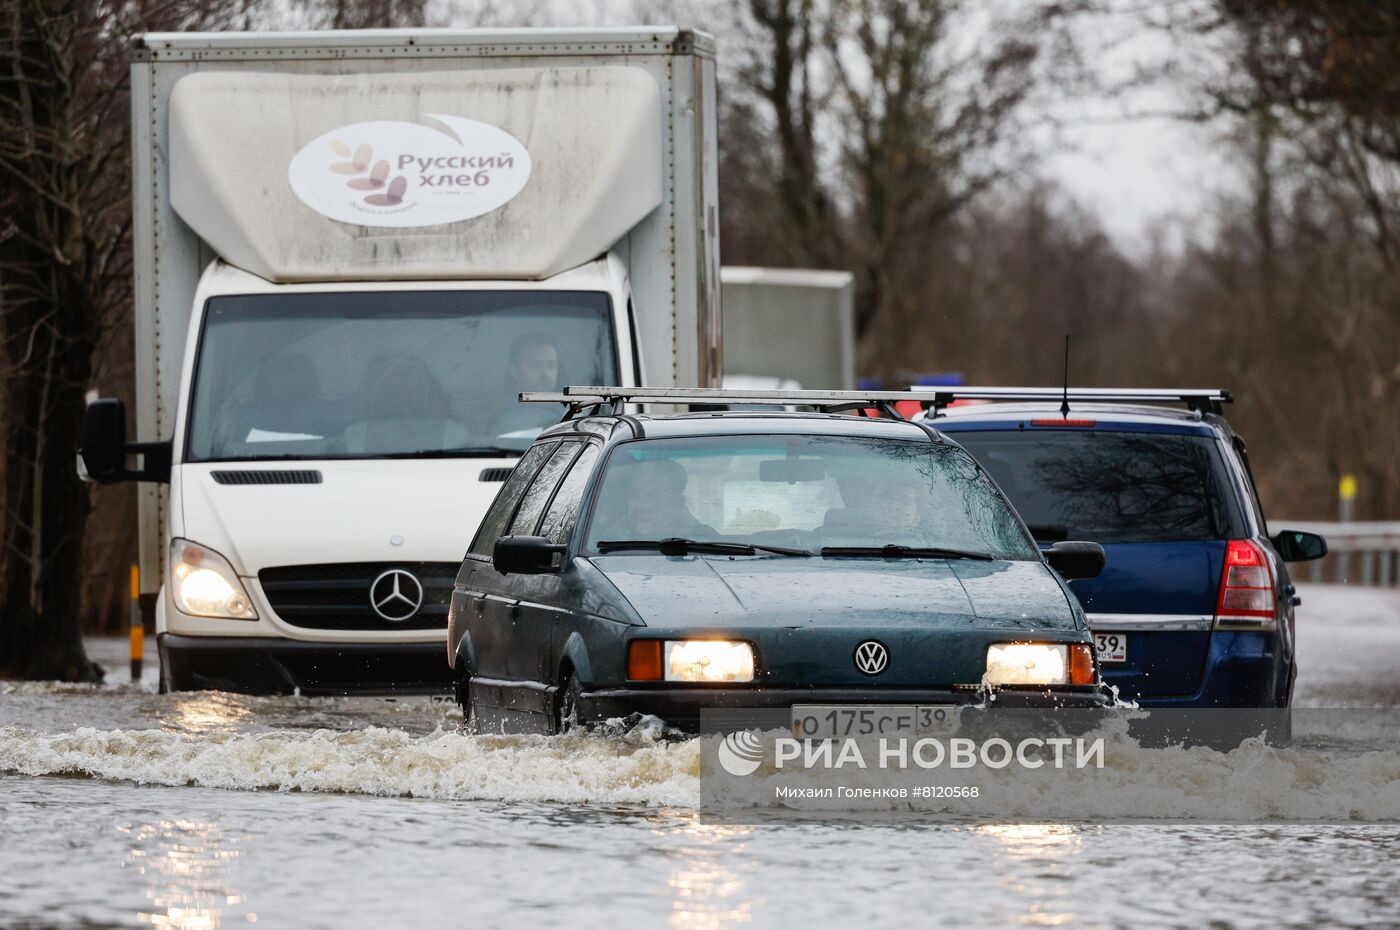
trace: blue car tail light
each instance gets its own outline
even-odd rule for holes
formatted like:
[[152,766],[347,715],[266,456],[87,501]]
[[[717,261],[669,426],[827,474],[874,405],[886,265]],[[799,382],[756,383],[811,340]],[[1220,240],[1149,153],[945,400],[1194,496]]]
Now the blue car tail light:
[[1227,547],[1215,618],[1215,628],[1225,630],[1273,630],[1276,624],[1276,602],[1271,569],[1262,549],[1251,540],[1229,540]]

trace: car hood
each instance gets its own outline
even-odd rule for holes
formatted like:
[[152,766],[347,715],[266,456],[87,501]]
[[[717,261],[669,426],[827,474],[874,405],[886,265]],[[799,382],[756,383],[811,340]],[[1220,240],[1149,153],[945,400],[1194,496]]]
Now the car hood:
[[665,556],[656,553],[597,556],[590,560],[624,596],[648,626],[692,628],[758,623],[795,628],[821,627],[900,626],[995,629],[1078,629],[1078,621],[1065,593],[1047,567],[1039,561],[888,560],[884,559],[697,556]]

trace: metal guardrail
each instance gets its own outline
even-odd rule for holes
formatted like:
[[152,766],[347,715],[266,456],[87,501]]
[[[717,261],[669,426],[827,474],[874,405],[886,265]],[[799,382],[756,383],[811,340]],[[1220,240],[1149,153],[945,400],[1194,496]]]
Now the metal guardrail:
[[1270,533],[1285,529],[1294,529],[1321,534],[1327,541],[1329,554],[1322,559],[1296,567],[1295,577],[1312,582],[1333,582],[1385,587],[1400,586],[1400,521],[1378,522],[1323,522],[1270,520]]

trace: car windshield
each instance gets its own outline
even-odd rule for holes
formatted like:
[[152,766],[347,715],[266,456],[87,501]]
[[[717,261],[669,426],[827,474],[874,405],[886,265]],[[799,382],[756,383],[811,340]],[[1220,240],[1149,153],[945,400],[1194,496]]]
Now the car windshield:
[[[739,435],[640,440],[619,444],[610,455],[592,509],[586,541],[593,552],[606,542],[682,540],[790,547],[818,554],[825,549],[867,549],[866,554],[915,557],[930,554],[884,548],[937,549],[1008,559],[1037,558],[1034,547],[1003,498],[965,452],[949,444],[872,438],[799,435]],[[623,555],[645,554],[655,548],[602,546]]]
[[518,404],[516,393],[526,390],[556,390],[564,383],[613,383],[616,368],[609,300],[600,292],[417,291],[250,295],[211,298],[206,311],[195,376],[187,452],[189,461],[285,458],[369,458],[395,456],[514,455],[526,449],[539,431],[559,418],[555,407]]
[[992,475],[1038,539],[1046,543],[1070,538],[1110,543],[1206,541],[1243,536],[1243,520],[1215,439],[1205,436],[1099,430],[1042,430],[957,431],[948,434],[972,453]]

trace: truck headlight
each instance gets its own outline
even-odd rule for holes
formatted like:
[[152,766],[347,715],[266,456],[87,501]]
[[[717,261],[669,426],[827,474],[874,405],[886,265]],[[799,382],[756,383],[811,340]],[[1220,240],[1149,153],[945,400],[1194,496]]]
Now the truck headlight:
[[1094,683],[1093,657],[1088,644],[1016,643],[999,643],[990,645],[987,650],[984,683],[990,685],[1085,685]]
[[222,555],[186,539],[172,539],[170,556],[172,597],[178,609],[189,615],[212,618],[257,620],[257,615],[248,595],[229,562]]

